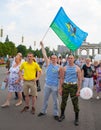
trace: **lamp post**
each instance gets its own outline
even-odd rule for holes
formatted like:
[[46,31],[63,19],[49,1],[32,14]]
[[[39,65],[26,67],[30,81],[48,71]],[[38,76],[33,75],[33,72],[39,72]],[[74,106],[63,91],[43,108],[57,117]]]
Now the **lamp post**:
[[34,51],[36,46],[36,41],[34,41]]
[[24,36],[22,36],[21,41],[22,45],[24,42]]
[[3,33],[3,29],[1,27],[0,31],[1,43],[2,41]]

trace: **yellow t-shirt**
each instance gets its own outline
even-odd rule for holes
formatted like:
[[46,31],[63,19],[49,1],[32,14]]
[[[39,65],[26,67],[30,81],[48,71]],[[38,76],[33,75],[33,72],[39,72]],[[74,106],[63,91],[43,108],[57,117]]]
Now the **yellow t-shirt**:
[[20,70],[24,70],[24,72],[23,76],[24,80],[34,80],[36,77],[36,73],[37,71],[41,71],[41,69],[39,65],[35,62],[32,62],[31,64],[27,62],[23,62],[20,67]]

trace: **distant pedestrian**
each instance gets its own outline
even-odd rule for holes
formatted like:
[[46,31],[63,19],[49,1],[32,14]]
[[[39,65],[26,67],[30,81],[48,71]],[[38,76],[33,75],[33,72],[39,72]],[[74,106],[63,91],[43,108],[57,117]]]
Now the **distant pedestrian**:
[[96,74],[97,78],[96,83],[96,89],[97,95],[96,99],[100,99],[100,95],[99,94],[101,91],[101,63],[100,61],[99,66],[96,70]]
[[[37,81],[36,79],[37,91],[38,92],[42,91],[41,90],[41,87],[39,79]],[[36,62],[37,62],[36,58],[34,58],[33,61]],[[37,71],[36,73],[36,78],[37,76]],[[41,67],[40,64],[39,66]],[[39,64],[39,63],[38,62],[38,64]]]
[[82,66],[81,71],[82,69],[82,75],[83,87],[88,87],[92,89],[93,91],[94,85],[93,75],[94,71],[94,67],[91,63],[91,59],[90,58],[86,58],[86,63]]

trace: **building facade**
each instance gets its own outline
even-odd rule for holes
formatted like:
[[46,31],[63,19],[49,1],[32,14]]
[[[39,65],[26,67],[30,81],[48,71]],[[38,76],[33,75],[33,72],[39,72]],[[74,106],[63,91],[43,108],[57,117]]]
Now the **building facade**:
[[[80,48],[74,52],[76,54],[74,55],[79,55],[80,56],[84,55],[83,52],[84,51],[86,52],[85,56],[86,55],[90,56],[88,55],[95,56],[97,54],[101,54],[101,42],[97,44],[95,43],[90,44],[89,42],[84,42]],[[67,47],[63,45],[59,45],[58,47],[58,51],[60,54],[66,52],[64,53],[69,53],[70,51]]]

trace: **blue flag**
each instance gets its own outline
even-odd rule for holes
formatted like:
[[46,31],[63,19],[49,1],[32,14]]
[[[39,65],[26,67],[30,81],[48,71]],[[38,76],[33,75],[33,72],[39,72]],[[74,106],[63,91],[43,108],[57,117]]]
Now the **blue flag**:
[[71,21],[71,20],[66,14],[63,8],[61,6],[56,16],[50,26],[51,28],[63,42],[71,51],[75,51],[76,50],[81,46],[83,42],[86,38],[88,34],[82,30]]

